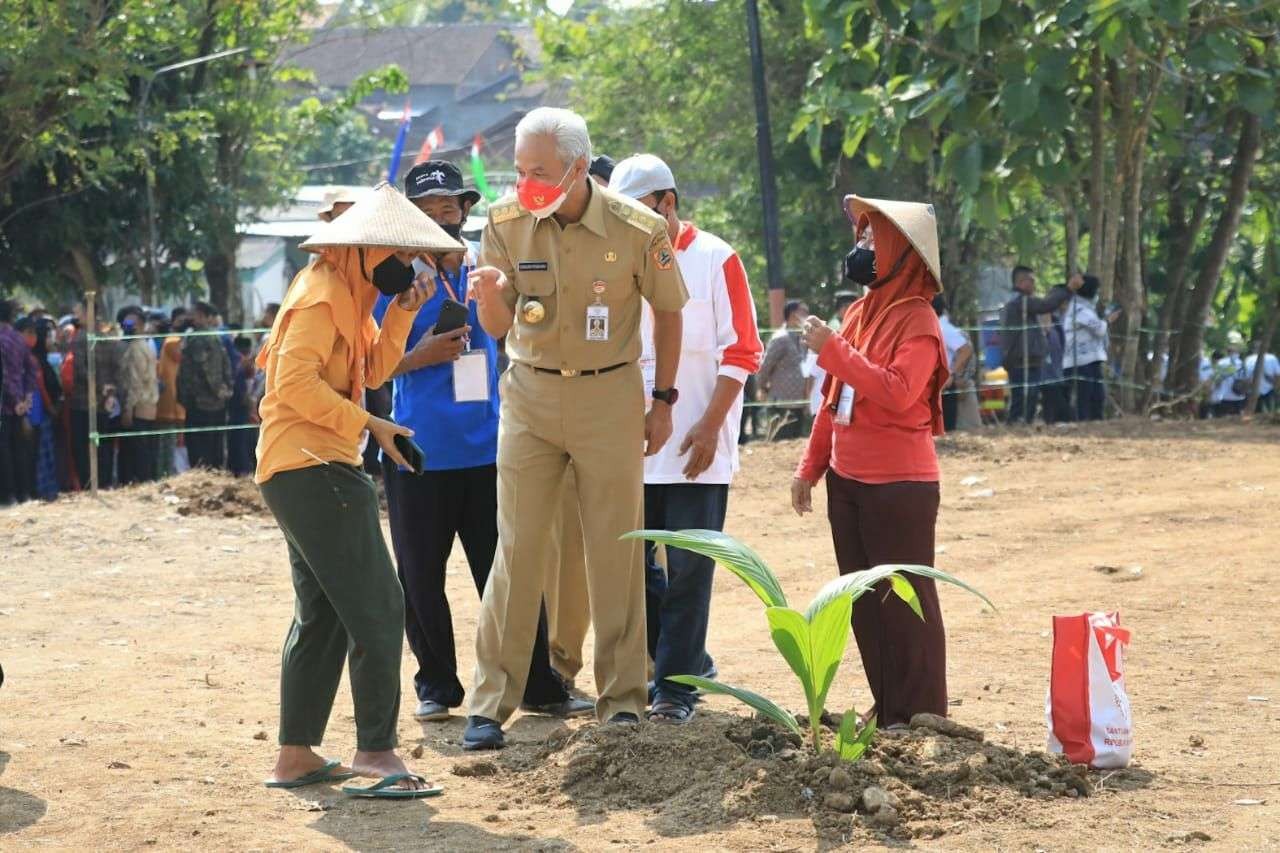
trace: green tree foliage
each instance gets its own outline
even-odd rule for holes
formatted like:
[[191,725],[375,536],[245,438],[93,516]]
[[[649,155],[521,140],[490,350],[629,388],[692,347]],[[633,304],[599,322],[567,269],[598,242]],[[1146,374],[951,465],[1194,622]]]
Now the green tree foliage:
[[[374,72],[341,93],[318,92],[310,75],[280,61],[285,47],[307,37],[302,25],[316,9],[313,0],[275,0],[269,3],[242,3],[235,0],[119,0],[110,4],[81,0],[55,5],[26,0],[1,10],[6,22],[27,25],[3,32],[25,63],[0,61],[1,99],[23,122],[0,128],[0,150],[7,159],[0,185],[0,276],[11,283],[67,302],[68,294],[114,285],[140,292],[147,301],[207,288],[211,300],[233,318],[240,316],[235,262],[239,223],[261,209],[281,202],[304,178],[303,166],[325,138],[338,137],[338,160],[352,150],[370,157],[377,152],[377,141],[359,141],[362,125],[351,116],[355,104],[377,90],[404,91],[408,83],[395,68]],[[63,36],[94,22],[79,38],[81,49],[68,59],[58,40],[35,37],[49,5],[67,16]],[[148,182],[153,188],[158,265],[149,267],[146,198]],[[74,80],[77,73],[92,85],[72,90],[70,106],[59,106],[50,80]],[[241,53],[162,74],[157,68],[232,48]],[[41,56],[68,66],[33,80]],[[22,135],[42,132],[45,145],[23,146]],[[36,108],[49,101],[49,119]],[[92,84],[104,76],[114,85]],[[192,271],[203,270],[203,286]]]
[[[536,23],[544,50],[545,76],[563,81],[572,106],[587,117],[596,151],[620,158],[639,151],[657,154],[671,165],[681,192],[680,215],[726,239],[741,254],[761,306],[766,283],[754,114],[745,23],[740,4],[675,1],[623,8],[603,7],[562,19],[544,14]],[[761,7],[782,226],[783,265],[788,293],[809,299],[815,311],[827,307],[831,290],[839,289],[840,261],[851,245],[849,227],[839,204],[844,192],[888,190],[897,176],[890,171],[878,176],[841,159],[836,145],[822,164],[815,163],[805,145],[785,138],[807,85],[807,69],[821,51],[805,34],[800,3],[783,1]]]

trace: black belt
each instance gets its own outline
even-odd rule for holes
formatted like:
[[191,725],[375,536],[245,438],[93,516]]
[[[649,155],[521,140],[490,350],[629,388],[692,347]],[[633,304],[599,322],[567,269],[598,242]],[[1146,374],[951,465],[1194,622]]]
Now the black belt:
[[629,362],[625,362],[598,369],[585,369],[581,370],[573,369],[555,369],[539,367],[531,365],[524,365],[537,372],[558,375],[565,377],[592,376],[608,373],[627,366],[631,363]]

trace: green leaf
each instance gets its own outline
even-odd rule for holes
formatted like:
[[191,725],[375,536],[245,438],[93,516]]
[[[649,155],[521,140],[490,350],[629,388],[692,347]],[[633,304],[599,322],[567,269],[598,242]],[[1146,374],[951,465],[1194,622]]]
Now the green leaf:
[[721,531],[692,529],[679,531],[640,530],[622,535],[621,539],[645,539],[655,543],[683,549],[710,558],[742,579],[762,601],[768,607],[787,607],[787,601],[777,577],[752,549]]
[[842,759],[850,762],[857,761],[869,747],[877,730],[877,724],[875,716],[871,717],[861,731],[857,731],[858,714],[851,708],[842,718],[836,741],[836,750]]
[[949,164],[951,176],[963,194],[971,196],[977,193],[981,181],[982,165],[982,147],[981,142],[974,140],[956,151]]
[[1038,105],[1040,83],[1032,78],[1011,83],[1005,85],[1003,90],[1002,101],[1006,118],[1012,123],[1020,122],[1035,115]]
[[826,699],[844,655],[851,627],[852,595],[838,596],[818,610],[809,621],[809,635],[811,646],[812,697],[810,701],[811,719],[819,719],[825,708]]
[[1275,101],[1275,81],[1264,81],[1253,78],[1242,78],[1237,81],[1237,96],[1240,103],[1247,111],[1259,116],[1265,116],[1272,111]]
[[889,579],[894,593],[911,608],[914,613],[923,621],[924,616],[918,596],[910,582],[906,577],[898,574],[892,574]]
[[784,607],[770,607],[765,610],[773,642],[804,687],[807,701],[812,699],[813,671],[813,663],[811,653],[810,625],[798,611]]
[[669,680],[697,688],[707,693],[732,696],[768,718],[782,725],[795,734],[803,736],[801,728],[793,715],[768,699],[749,690],[732,686],[698,676],[689,675],[667,676]]
[[994,610],[995,606],[984,594],[955,577],[945,572],[928,566],[909,564],[886,564],[870,569],[845,575],[830,582],[823,587],[809,604],[805,612],[806,618],[811,622],[818,611],[833,599],[842,595],[852,595],[855,601],[867,592],[871,591],[877,584],[888,579],[893,573],[902,573],[930,578],[957,586],[979,597]]

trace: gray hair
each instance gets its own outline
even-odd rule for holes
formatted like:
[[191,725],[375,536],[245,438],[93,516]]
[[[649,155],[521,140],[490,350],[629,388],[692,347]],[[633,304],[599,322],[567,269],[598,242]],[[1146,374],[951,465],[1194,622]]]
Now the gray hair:
[[550,136],[555,139],[558,157],[564,165],[569,165],[581,158],[591,159],[591,144],[586,122],[579,114],[567,109],[547,107],[539,107],[529,112],[519,121],[515,132],[517,141],[523,137],[542,135]]

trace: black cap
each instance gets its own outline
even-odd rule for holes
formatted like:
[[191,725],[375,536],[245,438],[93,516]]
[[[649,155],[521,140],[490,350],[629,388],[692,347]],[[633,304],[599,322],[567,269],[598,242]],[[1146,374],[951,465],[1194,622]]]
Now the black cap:
[[616,165],[614,160],[606,155],[599,155],[592,160],[588,170],[588,175],[600,176],[606,183],[611,179],[612,173]]
[[464,188],[461,171],[452,163],[442,160],[430,160],[413,167],[405,178],[405,196],[410,199],[433,195],[438,196],[463,197],[473,204],[480,200],[480,193]]

